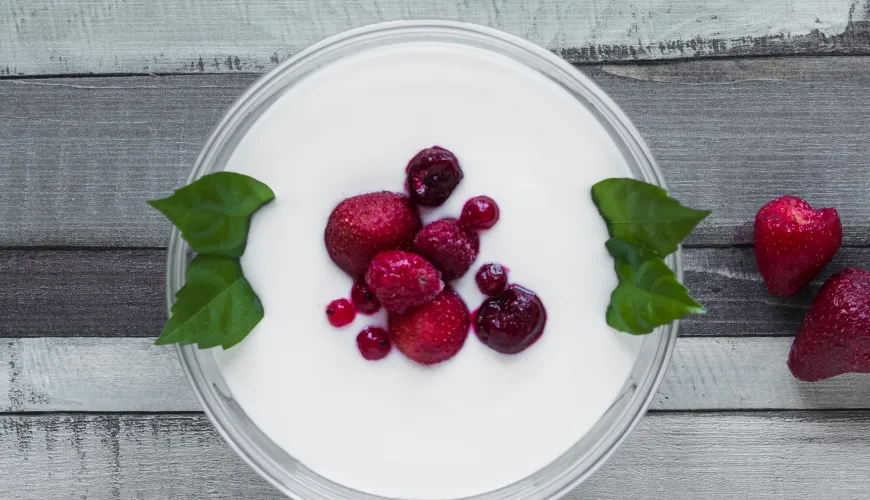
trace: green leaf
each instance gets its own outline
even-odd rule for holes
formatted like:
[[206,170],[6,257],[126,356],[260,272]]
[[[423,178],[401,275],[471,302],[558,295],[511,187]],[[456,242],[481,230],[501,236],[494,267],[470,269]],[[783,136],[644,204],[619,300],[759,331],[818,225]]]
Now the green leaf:
[[607,322],[610,326],[620,331],[633,334],[642,334],[651,333],[655,327],[669,323],[691,313],[705,313],[706,309],[690,297],[686,288],[677,281],[674,273],[653,250],[636,246],[618,239],[611,239],[606,242],[607,249],[614,258],[619,284],[611,296],[611,301],[606,314]]
[[226,349],[238,343],[246,337],[264,316],[262,304],[243,275],[239,259],[200,254],[195,257],[188,266],[186,273],[186,284],[176,293],[176,301],[171,310],[172,314],[156,344],[160,345],[176,343],[184,345],[197,343],[200,349],[221,346]]
[[626,242],[654,249],[662,257],[674,252],[682,240],[691,233],[695,226],[712,212],[705,210],[696,210],[685,207],[676,200],[669,197],[666,191],[656,186],[628,178],[611,178],[596,183],[592,188],[593,200],[606,223],[611,237],[620,239]]
[[269,187],[253,178],[245,175],[229,172],[217,172],[206,176],[176,191],[169,197],[147,202],[152,206],[164,214],[182,233],[183,238],[188,242],[193,250],[202,254],[222,255],[230,257],[239,257],[244,253],[251,217],[260,207],[274,199],[275,195]]

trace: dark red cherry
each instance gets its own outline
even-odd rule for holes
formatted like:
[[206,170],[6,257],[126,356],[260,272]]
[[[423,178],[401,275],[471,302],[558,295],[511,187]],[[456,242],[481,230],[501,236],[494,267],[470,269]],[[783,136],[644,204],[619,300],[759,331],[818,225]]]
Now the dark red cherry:
[[497,296],[485,300],[477,312],[474,323],[477,336],[485,344],[496,351],[506,354],[514,354],[522,351],[532,345],[543,333],[546,321],[546,310],[540,298],[532,291],[518,285],[510,285],[504,292]]
[[406,170],[407,179],[406,180],[410,198],[416,205],[434,207],[442,205],[449,197],[455,188],[463,178],[463,173],[455,154],[437,145],[419,152],[408,164]]

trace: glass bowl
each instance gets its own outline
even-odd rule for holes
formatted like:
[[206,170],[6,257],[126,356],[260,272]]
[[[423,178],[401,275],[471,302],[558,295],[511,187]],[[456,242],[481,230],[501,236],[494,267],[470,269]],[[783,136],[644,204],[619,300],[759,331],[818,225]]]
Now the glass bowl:
[[[304,50],[259,79],[231,106],[206,143],[189,177],[189,183],[206,174],[222,170],[234,149],[251,125],[281,92],[324,65],[366,49],[410,42],[441,42],[475,47],[509,57],[539,72],[562,86],[595,115],[620,149],[635,178],[664,187],[663,178],[648,148],[633,125],[612,100],[585,75],[555,55],[523,39],[481,26],[445,21],[401,21],[372,25],[333,36]],[[585,479],[599,467],[625,438],[643,415],[655,394],[672,352],[679,325],[675,322],[643,338],[640,352],[628,379],[612,405],[586,435],[552,463],[533,474],[503,488],[469,498],[489,500],[558,498]],[[234,399],[219,370],[212,351],[184,345],[178,348],[181,363],[206,414],[226,442],[255,470],[283,493],[292,498],[309,500],[362,499],[384,498],[343,487],[314,473],[275,444],[253,423]],[[171,307],[177,291],[184,285],[184,272],[191,252],[177,230],[173,230],[169,246],[167,265],[167,300]],[[682,258],[680,250],[666,258],[668,264],[682,280]]]

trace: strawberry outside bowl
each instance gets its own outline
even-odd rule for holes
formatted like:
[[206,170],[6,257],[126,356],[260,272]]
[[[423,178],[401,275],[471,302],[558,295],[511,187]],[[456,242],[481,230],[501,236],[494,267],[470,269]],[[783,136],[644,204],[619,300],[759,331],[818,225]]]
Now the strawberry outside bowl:
[[[600,88],[578,70],[552,53],[525,40],[491,29],[474,25],[442,21],[408,21],[377,24],[339,34],[305,49],[258,80],[230,107],[204,146],[188,179],[190,183],[207,174],[223,170],[236,145],[252,125],[280,93],[323,66],[367,49],[414,42],[440,42],[483,49],[513,59],[559,84],[595,116],[617,146],[636,179],[664,187],[663,177],[644,141],[625,115]],[[608,458],[639,421],[648,407],[664,374],[677,337],[678,323],[673,322],[644,337],[639,354],[628,378],[613,403],[587,434],[563,454],[544,468],[505,487],[469,498],[484,500],[559,498],[587,478]],[[207,416],[223,438],[240,457],[281,492],[291,498],[308,500],[373,499],[385,498],[350,489],[316,474],[277,445],[257,427],[234,398],[219,369],[212,351],[183,346],[178,348],[181,363]],[[184,271],[192,253],[177,230],[172,230],[167,263],[167,302],[172,305],[177,291],[184,285]],[[682,281],[682,254],[680,249],[665,260]]]

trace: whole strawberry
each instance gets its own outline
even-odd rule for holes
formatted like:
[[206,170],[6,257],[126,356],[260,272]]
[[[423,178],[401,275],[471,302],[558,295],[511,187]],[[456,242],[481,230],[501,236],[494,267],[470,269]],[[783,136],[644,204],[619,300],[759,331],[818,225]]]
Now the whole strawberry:
[[474,231],[468,230],[459,225],[455,219],[442,219],[426,225],[416,236],[413,243],[413,250],[431,261],[443,274],[444,280],[452,280],[463,276],[469,269],[478,255],[479,249],[479,237]]
[[402,313],[413,307],[424,304],[435,298],[444,289],[444,284],[439,273],[432,264],[419,255],[410,252],[398,250],[393,250],[377,254],[373,259],[365,275],[365,280],[369,289],[377,298],[385,309],[390,312]]
[[410,250],[414,237],[422,226],[418,210],[405,195],[389,192],[376,192],[351,197],[344,200],[334,209],[329,218],[324,235],[325,245],[332,260],[343,270],[356,279],[362,279],[373,257],[378,253],[389,250]]
[[856,268],[846,268],[828,279],[818,292],[803,322],[791,348],[788,360],[788,366],[794,376],[802,381],[817,381],[848,372],[870,373],[870,272]]
[[783,196],[764,205],[755,216],[754,237],[754,249],[757,266],[771,294],[783,296],[793,295],[810,283],[831,260],[841,245],[842,239],[842,226],[835,208],[815,210],[805,201],[793,196]]
[[434,364],[447,360],[459,352],[467,337],[470,324],[469,310],[461,297],[454,291],[448,287],[433,300],[404,314],[388,314],[389,332],[394,344],[400,351],[411,359],[422,364]]

